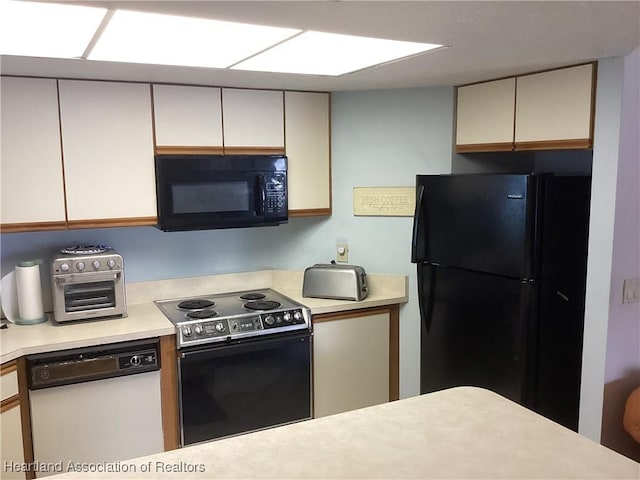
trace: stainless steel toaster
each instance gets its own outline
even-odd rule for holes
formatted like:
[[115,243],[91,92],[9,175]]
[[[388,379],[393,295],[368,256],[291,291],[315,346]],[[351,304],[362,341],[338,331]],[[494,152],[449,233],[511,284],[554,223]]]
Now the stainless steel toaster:
[[334,299],[359,301],[366,298],[368,294],[367,280],[364,268],[352,265],[324,264],[316,264],[305,269],[303,281],[303,297],[308,297]]

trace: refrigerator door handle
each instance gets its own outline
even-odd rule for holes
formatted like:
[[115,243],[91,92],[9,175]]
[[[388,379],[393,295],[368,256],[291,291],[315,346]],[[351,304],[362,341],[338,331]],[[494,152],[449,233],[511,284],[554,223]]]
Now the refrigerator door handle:
[[419,297],[419,311],[420,317],[424,323],[425,332],[429,333],[431,326],[434,301],[434,295],[436,279],[436,267],[429,265],[429,291],[424,293],[424,270],[425,264],[419,264],[418,267],[419,270],[417,278]]
[[419,234],[421,230],[423,219],[422,221],[423,211],[422,205],[424,193],[424,185],[420,185],[418,188],[414,217],[412,237],[411,263],[417,263],[424,259],[424,252],[418,253],[418,248]]

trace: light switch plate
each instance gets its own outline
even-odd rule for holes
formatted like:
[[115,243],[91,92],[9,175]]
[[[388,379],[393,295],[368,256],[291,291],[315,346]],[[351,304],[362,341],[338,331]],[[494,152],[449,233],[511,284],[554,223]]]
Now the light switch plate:
[[640,278],[635,278],[633,279],[625,279],[623,283],[623,304],[633,303],[640,302]]

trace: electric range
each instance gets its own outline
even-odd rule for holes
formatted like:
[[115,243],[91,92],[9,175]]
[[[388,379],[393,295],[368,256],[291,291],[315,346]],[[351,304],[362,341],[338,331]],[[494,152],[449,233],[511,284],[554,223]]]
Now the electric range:
[[271,289],[257,290],[155,301],[156,305],[176,326],[178,352],[177,360],[180,430],[180,444],[184,446],[309,419],[312,415],[312,338],[310,309]]
[[177,343],[179,348],[237,340],[302,330],[311,330],[311,314],[308,308],[271,289],[256,290],[198,296],[174,299],[160,300],[154,302],[170,321],[176,325]]

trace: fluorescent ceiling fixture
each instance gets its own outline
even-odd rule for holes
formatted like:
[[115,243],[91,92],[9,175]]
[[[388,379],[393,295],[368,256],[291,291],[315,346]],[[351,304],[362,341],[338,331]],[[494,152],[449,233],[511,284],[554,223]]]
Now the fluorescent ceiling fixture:
[[289,73],[324,75],[336,76],[428,51],[443,45],[397,41],[355,36],[308,31],[295,37],[232,67],[233,69]]
[[70,58],[81,57],[106,13],[106,9],[89,7],[8,0],[0,0],[0,53],[10,55]]
[[235,23],[207,19],[117,10],[87,57],[91,60],[102,60],[124,62],[221,68],[225,68],[300,32],[300,30]]

